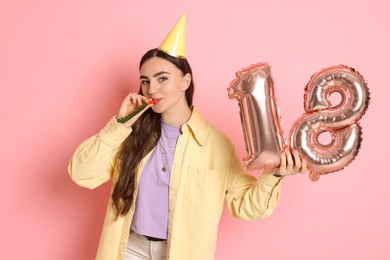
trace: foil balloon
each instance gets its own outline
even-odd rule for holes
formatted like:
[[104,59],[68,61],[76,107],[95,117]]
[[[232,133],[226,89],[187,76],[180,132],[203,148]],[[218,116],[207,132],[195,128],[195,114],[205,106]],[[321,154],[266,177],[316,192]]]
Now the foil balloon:
[[236,73],[236,78],[232,81],[228,90],[228,95],[230,99],[237,99],[240,112],[240,117],[243,130],[246,147],[247,155],[244,159],[247,169],[251,170],[260,169],[265,169],[270,171],[280,165],[280,152],[285,149],[285,141],[281,126],[281,122],[277,105],[274,88],[269,66],[265,63],[257,63]]
[[[322,175],[341,170],[351,162],[357,155],[361,145],[362,139],[362,131],[358,122],[362,117],[368,107],[370,98],[367,83],[361,75],[353,69],[343,65],[329,67],[322,70],[312,76],[305,88],[304,101],[304,108],[306,113],[301,116],[294,124],[290,132],[290,146],[298,150],[302,157],[306,159],[308,163],[310,172],[309,176],[312,181],[317,181]],[[332,104],[331,98],[334,94],[339,95],[341,101],[336,104]],[[328,135],[328,140],[323,140],[324,135]]]

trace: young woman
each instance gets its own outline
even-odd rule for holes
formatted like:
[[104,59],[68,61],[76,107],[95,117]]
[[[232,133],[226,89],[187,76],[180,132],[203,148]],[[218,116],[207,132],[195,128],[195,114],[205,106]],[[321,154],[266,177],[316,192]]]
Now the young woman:
[[[101,132],[81,143],[73,156],[69,165],[69,173],[74,181],[83,187],[94,188],[111,179],[113,186],[96,259],[139,259],[204,260],[213,259],[215,250],[218,224],[221,216],[225,199],[231,215],[240,219],[256,220],[271,214],[275,208],[279,198],[280,185],[283,176],[306,171],[306,163],[296,151],[282,153],[280,166],[275,173],[264,173],[257,179],[245,172],[235,152],[234,146],[227,137],[206,121],[192,103],[194,83],[190,66],[185,58],[174,57],[158,49],[152,49],[143,56],[140,63],[140,94],[130,93],[122,102],[117,116],[112,118]],[[143,104],[152,100],[156,103],[146,106],[142,111],[125,123],[119,123],[116,119],[125,117]]]

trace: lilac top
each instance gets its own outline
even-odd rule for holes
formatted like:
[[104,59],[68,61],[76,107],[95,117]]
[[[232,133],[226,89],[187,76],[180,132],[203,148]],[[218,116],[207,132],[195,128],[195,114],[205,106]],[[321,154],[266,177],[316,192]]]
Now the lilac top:
[[181,133],[181,128],[168,125],[162,122],[162,132],[161,137],[155,149],[146,163],[140,177],[138,193],[136,201],[135,210],[131,228],[135,232],[140,234],[158,238],[167,239],[168,231],[168,218],[169,196],[169,187],[171,170],[176,144],[178,137]]

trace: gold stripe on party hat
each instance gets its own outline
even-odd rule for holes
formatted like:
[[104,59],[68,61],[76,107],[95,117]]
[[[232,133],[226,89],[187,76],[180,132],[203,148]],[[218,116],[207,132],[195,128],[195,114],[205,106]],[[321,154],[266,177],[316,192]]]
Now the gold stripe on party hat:
[[160,45],[159,48],[162,51],[172,56],[180,58],[185,58],[185,36],[186,32],[185,31],[186,13],[184,13]]

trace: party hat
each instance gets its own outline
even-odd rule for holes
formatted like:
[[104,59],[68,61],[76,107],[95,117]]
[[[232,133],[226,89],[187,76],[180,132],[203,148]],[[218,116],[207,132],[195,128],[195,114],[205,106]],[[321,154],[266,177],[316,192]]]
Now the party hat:
[[185,58],[185,31],[186,13],[184,13],[160,45],[159,48],[161,50],[172,56],[180,58]]

